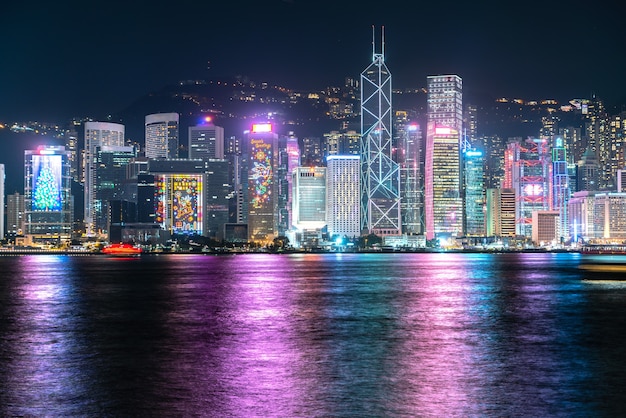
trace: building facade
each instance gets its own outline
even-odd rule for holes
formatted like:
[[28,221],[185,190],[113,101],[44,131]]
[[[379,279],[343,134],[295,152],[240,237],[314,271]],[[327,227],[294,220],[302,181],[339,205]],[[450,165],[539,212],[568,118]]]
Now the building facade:
[[360,157],[356,155],[336,155],[327,157],[326,213],[326,220],[328,233],[331,238],[335,236],[353,238],[360,236],[361,230],[360,201]]
[[380,236],[392,236],[401,234],[400,170],[397,163],[393,160],[392,131],[393,116],[392,111],[392,77],[384,61],[384,35],[383,33],[382,53],[373,52],[373,61],[361,74],[361,141],[360,145],[361,167],[361,228],[363,232]]
[[161,158],[178,158],[179,136],[179,113],[158,113],[145,116],[145,156],[152,159]]
[[224,159],[225,149],[224,128],[213,124],[209,118],[204,123],[194,126],[188,127],[188,155],[190,159]]

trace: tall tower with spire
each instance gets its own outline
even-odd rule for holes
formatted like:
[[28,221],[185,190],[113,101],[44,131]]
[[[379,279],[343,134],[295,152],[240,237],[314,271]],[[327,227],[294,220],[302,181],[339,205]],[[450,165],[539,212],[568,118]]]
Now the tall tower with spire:
[[360,145],[361,167],[361,226],[362,232],[382,236],[401,235],[400,198],[400,172],[398,164],[392,160],[392,78],[384,60],[384,26],[381,32],[381,53],[376,53],[374,27],[372,27],[372,46],[373,58],[372,62],[361,74],[361,138]]

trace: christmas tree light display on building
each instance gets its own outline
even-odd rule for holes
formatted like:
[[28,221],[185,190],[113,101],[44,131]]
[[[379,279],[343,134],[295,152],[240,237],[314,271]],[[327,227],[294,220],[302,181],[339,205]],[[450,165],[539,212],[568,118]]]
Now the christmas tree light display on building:
[[53,169],[56,163],[58,169],[60,169],[61,158],[57,156],[56,160],[53,161],[54,156],[39,156],[37,163],[39,170],[37,170],[34,185],[32,204],[33,210],[40,211],[57,211],[61,210],[61,199],[58,179],[55,177]]

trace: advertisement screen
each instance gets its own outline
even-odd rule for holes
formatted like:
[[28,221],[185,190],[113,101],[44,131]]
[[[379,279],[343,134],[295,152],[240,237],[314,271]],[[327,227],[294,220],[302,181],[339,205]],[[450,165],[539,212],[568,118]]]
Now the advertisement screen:
[[252,207],[257,209],[263,207],[269,201],[271,188],[270,187],[273,181],[273,177],[271,155],[271,144],[267,143],[262,139],[253,139],[251,142],[251,160],[252,166],[250,176],[253,188],[253,195],[251,201]]
[[59,212],[62,208],[62,200],[61,196],[62,184],[62,155],[32,155],[32,171],[33,175],[32,192],[32,211]]

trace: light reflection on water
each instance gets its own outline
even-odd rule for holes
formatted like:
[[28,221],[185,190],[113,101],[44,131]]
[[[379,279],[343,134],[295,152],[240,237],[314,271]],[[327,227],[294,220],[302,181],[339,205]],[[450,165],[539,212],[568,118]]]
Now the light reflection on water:
[[69,416],[81,415],[276,416],[566,416],[613,415],[623,412],[621,389],[626,382],[625,343],[626,287],[581,280],[576,254],[323,254],[289,255],[250,254],[237,256],[167,255],[125,259],[55,256],[0,257],[0,393],[0,415]]

